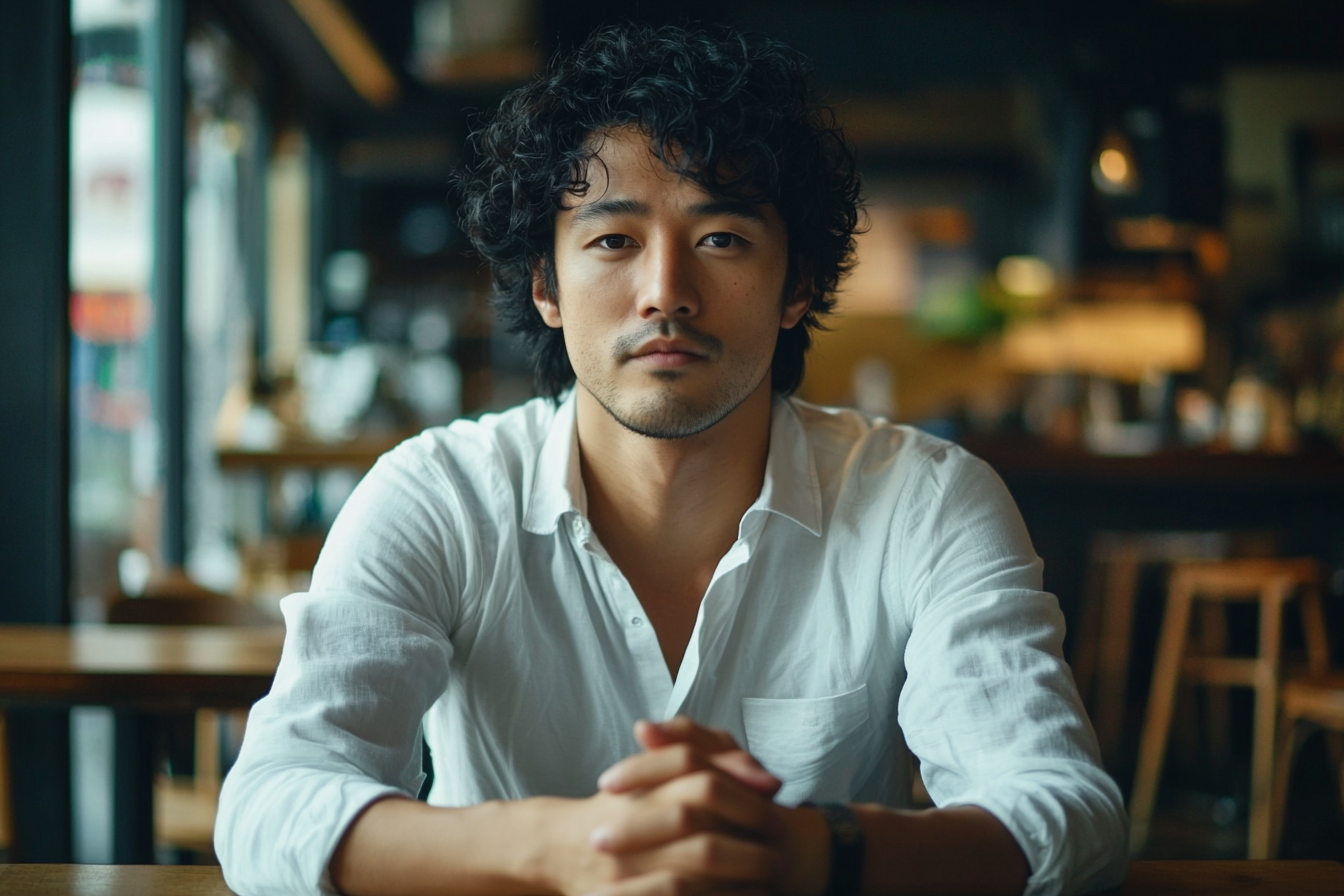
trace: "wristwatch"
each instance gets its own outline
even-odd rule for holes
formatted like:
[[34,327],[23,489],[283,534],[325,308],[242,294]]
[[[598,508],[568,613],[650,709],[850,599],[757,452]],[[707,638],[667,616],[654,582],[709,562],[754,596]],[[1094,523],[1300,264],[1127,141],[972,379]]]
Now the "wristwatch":
[[802,806],[818,809],[825,818],[830,831],[831,857],[827,885],[824,896],[858,896],[861,885],[865,854],[865,834],[854,813],[848,805],[833,802],[821,803],[804,802]]

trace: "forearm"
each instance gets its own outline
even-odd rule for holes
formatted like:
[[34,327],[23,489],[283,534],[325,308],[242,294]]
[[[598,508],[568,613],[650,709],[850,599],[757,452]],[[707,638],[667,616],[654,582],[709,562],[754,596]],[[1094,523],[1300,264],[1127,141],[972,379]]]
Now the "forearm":
[[467,808],[438,808],[405,798],[389,798],[372,803],[347,829],[329,865],[332,883],[347,896],[413,896],[430,893],[493,896],[542,893],[550,890],[538,848],[548,825],[548,804],[561,801],[536,800],[489,802]]
[[[920,811],[891,810],[875,805],[857,805],[852,808],[864,830],[866,842],[862,887],[864,896],[900,896],[904,894],[976,894],[982,896],[1022,893],[1031,870],[1024,855],[1010,832],[990,813],[973,805]],[[789,896],[817,896],[823,891],[830,860],[828,831],[819,811],[799,808],[789,813],[789,852],[795,859]]]

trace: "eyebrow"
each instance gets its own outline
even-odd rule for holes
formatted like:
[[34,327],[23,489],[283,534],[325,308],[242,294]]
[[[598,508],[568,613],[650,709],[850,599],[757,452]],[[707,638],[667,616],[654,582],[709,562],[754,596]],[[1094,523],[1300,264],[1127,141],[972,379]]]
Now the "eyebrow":
[[574,225],[584,224],[597,219],[613,217],[621,215],[635,215],[646,216],[651,213],[651,208],[648,204],[632,199],[605,199],[579,206],[575,209],[572,221]]
[[692,214],[699,216],[730,216],[764,224],[766,220],[764,215],[752,204],[744,201],[721,199],[718,199],[698,204],[691,208]]
[[[632,199],[613,198],[600,200],[575,207],[572,222],[576,226],[596,220],[624,215],[648,216],[653,211],[647,203]],[[716,199],[691,206],[690,213],[697,217],[729,216],[759,223],[765,223],[765,217],[757,208],[748,202],[722,199]]]

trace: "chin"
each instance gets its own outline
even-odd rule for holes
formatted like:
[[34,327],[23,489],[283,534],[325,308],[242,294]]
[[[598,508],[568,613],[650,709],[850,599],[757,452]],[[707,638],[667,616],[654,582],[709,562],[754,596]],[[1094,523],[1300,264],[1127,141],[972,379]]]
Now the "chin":
[[595,396],[614,420],[630,431],[649,438],[667,440],[686,438],[706,431],[732,412],[740,402],[693,400],[661,390],[661,394],[646,397],[634,402],[621,403],[604,401],[601,396]]

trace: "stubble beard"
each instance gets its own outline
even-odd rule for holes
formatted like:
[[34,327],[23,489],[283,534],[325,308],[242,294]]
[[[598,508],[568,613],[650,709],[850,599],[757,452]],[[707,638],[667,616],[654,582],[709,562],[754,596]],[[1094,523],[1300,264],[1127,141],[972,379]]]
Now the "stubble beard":
[[[726,389],[705,402],[694,402],[668,389],[625,408],[617,407],[615,389],[589,390],[597,401],[615,421],[631,432],[651,439],[670,440],[691,437],[707,430],[724,419],[741,405],[761,383],[763,377],[748,388]],[[659,379],[666,378],[666,374],[655,374]]]
[[[769,365],[762,373],[740,364],[729,366],[714,393],[700,401],[679,393],[673,384],[687,375],[679,370],[653,371],[651,376],[668,384],[634,402],[622,401],[621,390],[614,376],[599,383],[583,384],[604,410],[619,424],[631,432],[651,439],[668,440],[687,438],[708,430],[741,406],[771,373]],[[716,359],[722,357],[722,345],[716,338],[663,324],[658,327],[659,336],[679,335],[690,338],[709,349],[709,355]],[[618,342],[618,359],[624,355],[623,346],[636,346],[649,338],[647,332]],[[619,361],[618,368],[629,361]]]

